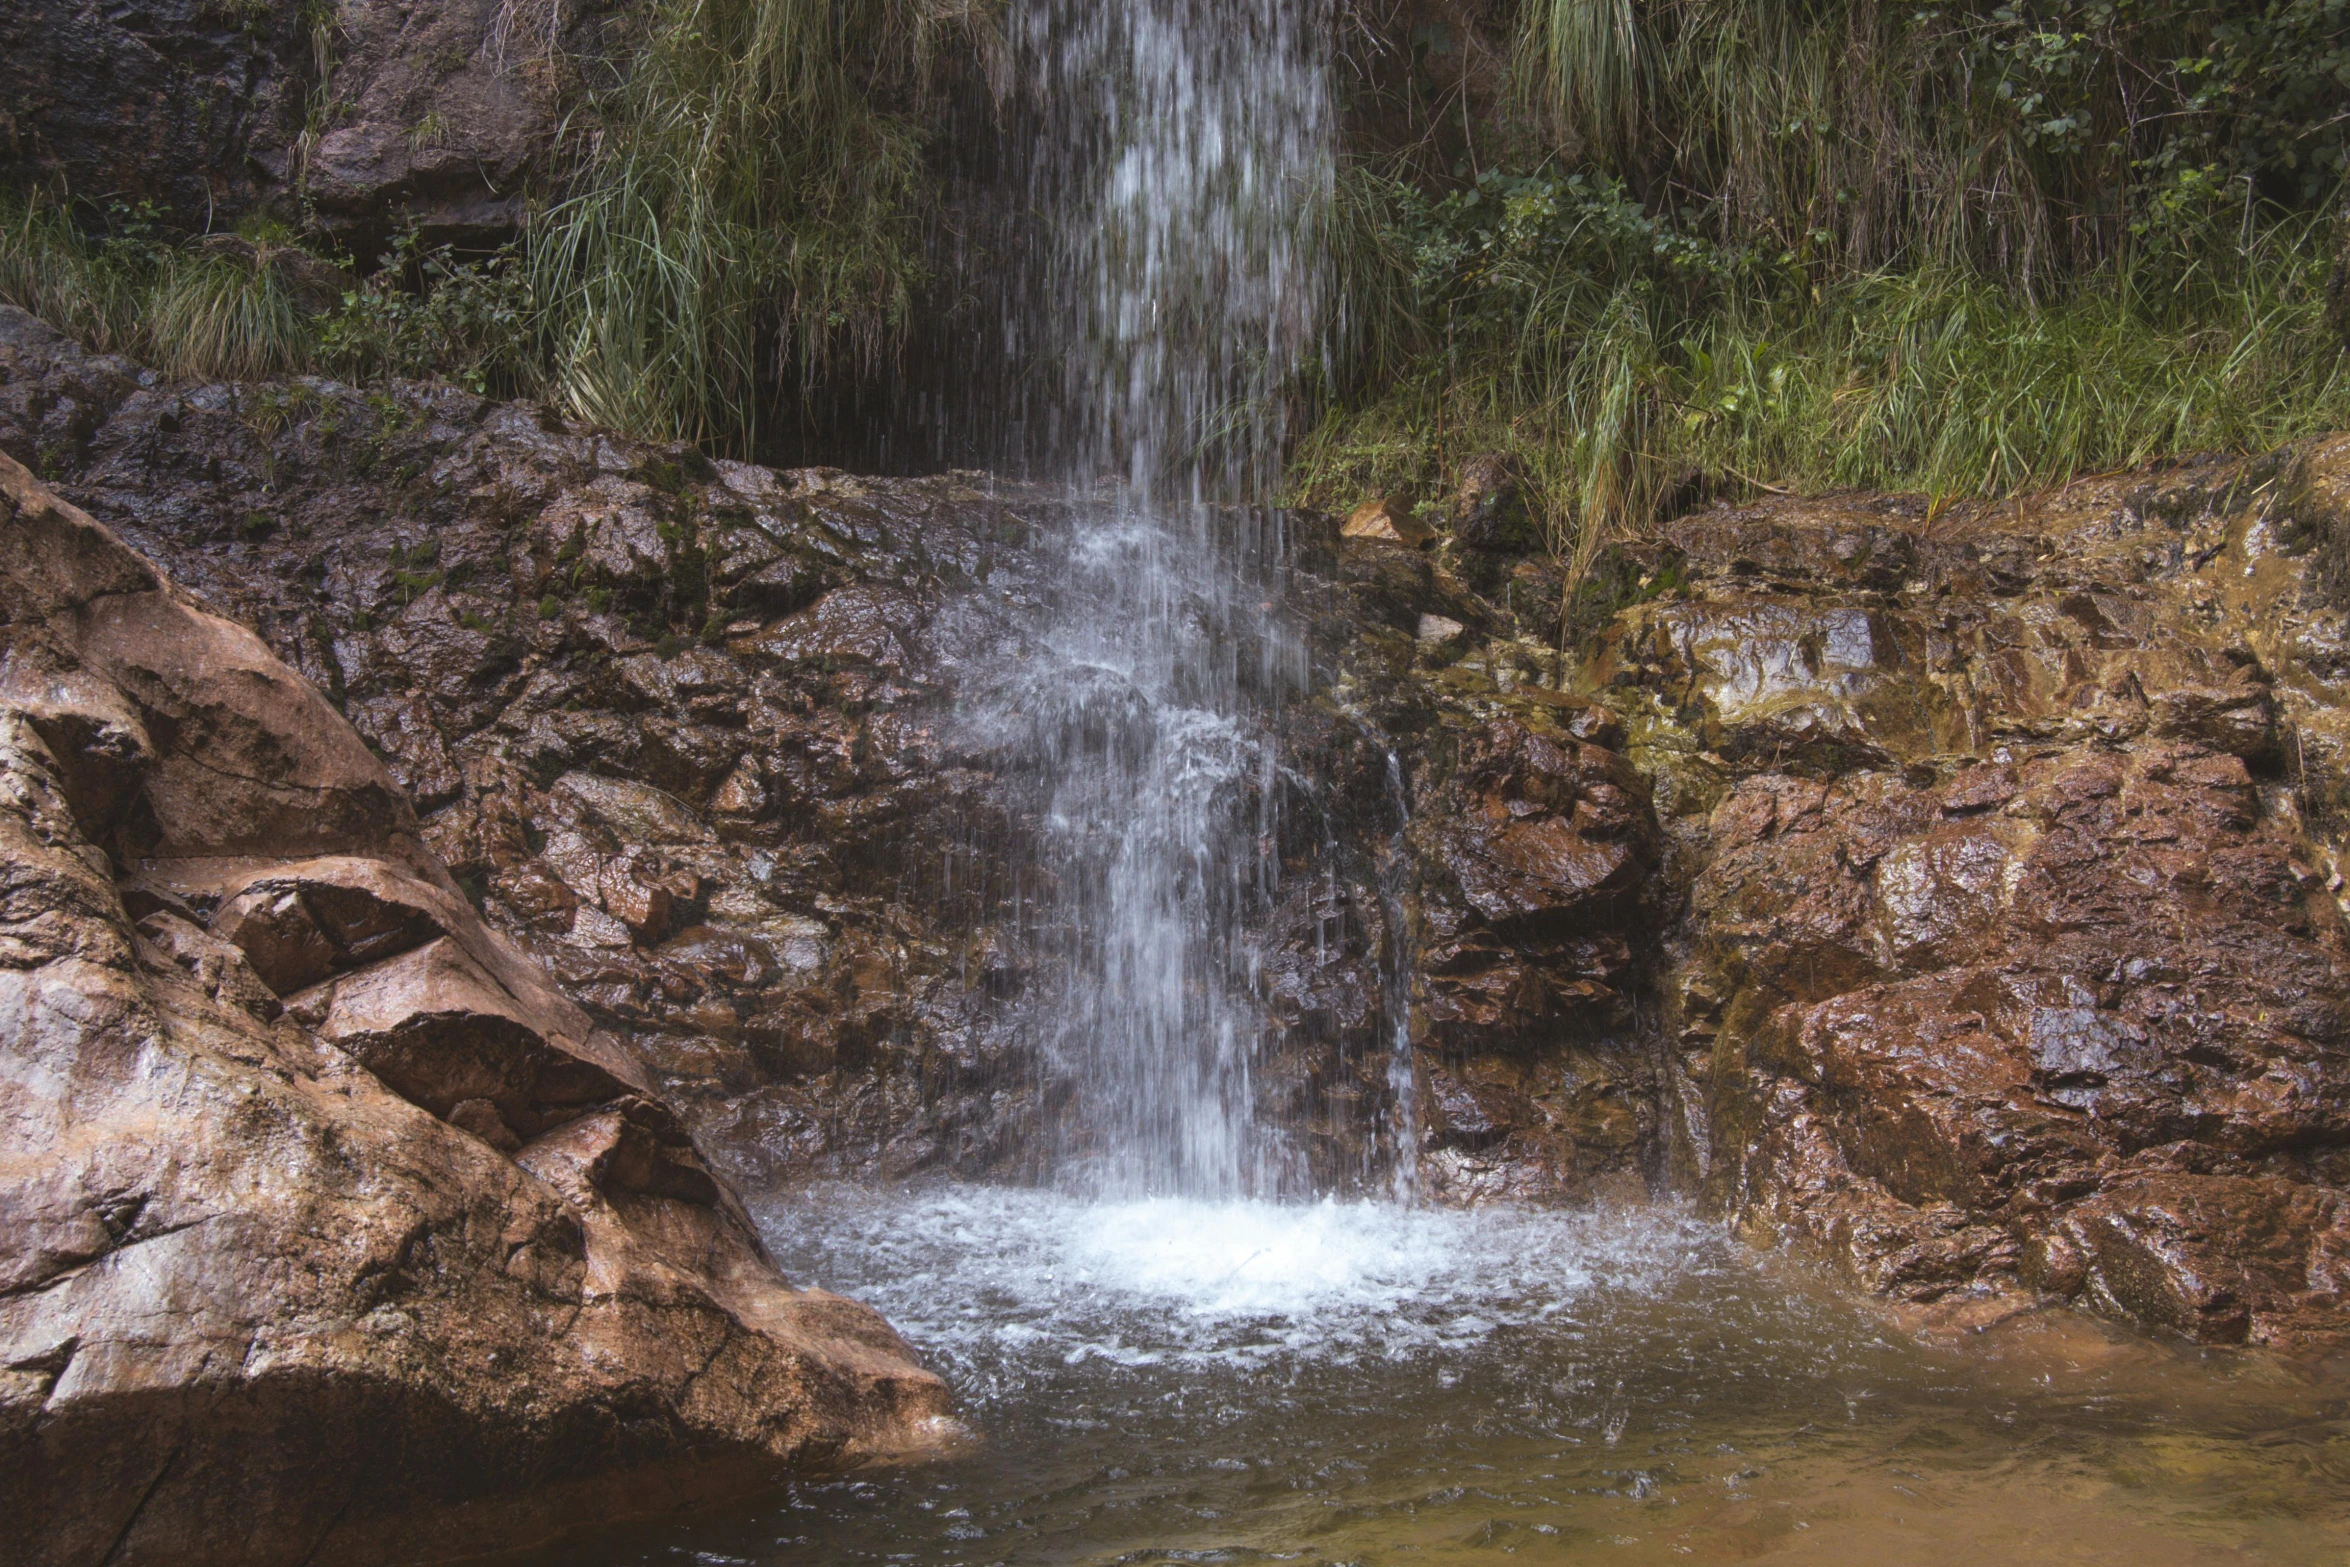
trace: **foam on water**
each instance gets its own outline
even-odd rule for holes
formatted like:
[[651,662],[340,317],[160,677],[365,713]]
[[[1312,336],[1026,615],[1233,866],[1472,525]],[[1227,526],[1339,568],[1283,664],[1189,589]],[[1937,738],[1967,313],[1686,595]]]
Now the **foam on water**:
[[1967,1567],[1988,1557],[2020,1567],[2200,1567],[2209,1561],[2343,1562],[2350,1535],[2341,1377],[2291,1374],[2272,1361],[2148,1345],[2063,1313],[2030,1314],[1955,1344],[1920,1343],[1797,1264],[1755,1255],[1688,1211],[1668,1206],[1566,1213],[1431,1210],[1376,1203],[1143,1199],[1088,1203],[1063,1192],[946,1187],[891,1191],[830,1188],[772,1198],[759,1215],[786,1271],[878,1305],[949,1383],[976,1440],[942,1463],[811,1480],[733,1514],[664,1523],[555,1566],[1100,1567],[1139,1562],[1455,1563],[1492,1560],[1649,1564],[1770,1558],[1845,1567]]
[[1675,1208],[1583,1213],[1409,1208],[1384,1202],[1281,1203],[1163,1198],[1097,1204],[1052,1191],[951,1187],[893,1196],[852,1188],[827,1188],[782,1201],[762,1215],[792,1263],[879,1307],[916,1343],[960,1361],[1001,1356],[1257,1367],[1276,1362],[1331,1364],[1472,1348],[1502,1329],[1544,1323],[1566,1327],[1603,1297],[1652,1293],[1681,1278],[1739,1268],[1712,1227]]

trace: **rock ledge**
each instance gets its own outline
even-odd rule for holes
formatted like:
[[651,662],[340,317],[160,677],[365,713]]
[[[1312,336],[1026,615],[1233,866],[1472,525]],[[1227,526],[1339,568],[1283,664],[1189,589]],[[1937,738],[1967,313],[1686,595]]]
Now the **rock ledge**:
[[783,1473],[924,1451],[953,1434],[944,1387],[871,1310],[781,1279],[744,1214],[635,1061],[477,916],[423,842],[408,798],[327,701],[246,630],[207,612],[110,532],[0,456],[0,1330],[0,1512],[12,1519],[12,1562],[375,1563],[448,1559],[526,1544],[615,1517],[745,1490]]

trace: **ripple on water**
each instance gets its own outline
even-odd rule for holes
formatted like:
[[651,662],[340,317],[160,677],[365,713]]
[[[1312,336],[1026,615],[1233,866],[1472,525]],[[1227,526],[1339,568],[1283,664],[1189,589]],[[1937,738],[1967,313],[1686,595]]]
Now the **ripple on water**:
[[2350,1558],[2350,1384],[2266,1358],[2151,1345],[2060,1312],[2026,1318],[1958,1345],[1922,1343],[1804,1269],[1728,1242],[1718,1225],[1676,1205],[1579,1213],[1408,1209],[1373,1203],[1088,1202],[1049,1192],[947,1186],[886,1192],[836,1186],[773,1197],[757,1209],[785,1271],[876,1304],[950,1381],[980,1443],[948,1463],[798,1484],[778,1497],[562,1552],[561,1567],[906,1563],[937,1567],[1162,1561],[1363,1563],[1788,1561],[1882,1567],[1886,1564],[2340,1562]]

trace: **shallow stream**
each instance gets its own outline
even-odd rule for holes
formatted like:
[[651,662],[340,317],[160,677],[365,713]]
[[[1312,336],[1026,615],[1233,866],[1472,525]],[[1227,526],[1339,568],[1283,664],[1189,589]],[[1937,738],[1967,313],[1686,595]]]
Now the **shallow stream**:
[[976,1442],[948,1462],[811,1483],[733,1512],[647,1528],[559,1558],[569,1567],[670,1564],[1465,1563],[1482,1561],[1916,1563],[2341,1563],[2350,1560],[2350,1373],[2256,1354],[2155,1345],[2067,1313],[2032,1314],[1954,1341],[1923,1340],[1784,1260],[1754,1254],[1693,1213],[1669,1207],[1582,1213],[1407,1209],[1380,1204],[1089,1203],[1047,1192],[949,1186],[887,1194],[836,1186],[769,1200],[758,1213],[787,1273],[877,1305],[951,1382]]

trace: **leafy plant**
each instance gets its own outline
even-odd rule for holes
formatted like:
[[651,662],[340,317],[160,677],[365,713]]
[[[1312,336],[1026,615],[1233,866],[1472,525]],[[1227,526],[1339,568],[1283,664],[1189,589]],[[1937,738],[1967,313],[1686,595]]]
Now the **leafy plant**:
[[477,393],[523,394],[536,388],[545,374],[532,344],[535,308],[529,271],[511,246],[480,260],[461,260],[447,247],[426,249],[412,229],[396,237],[374,274],[343,296],[339,309],[324,319],[319,327],[319,354],[324,363],[357,380],[441,375]]
[[1519,50],[1526,100],[1578,159],[1625,180],[1648,209],[1701,211],[1710,230],[1856,269],[1928,265],[1995,273],[2031,290],[2125,255],[2169,197],[2228,191],[2239,211],[2261,199],[2303,206],[2323,198],[2344,176],[2350,133],[2339,106],[2350,81],[2350,11],[2337,0],[2277,0],[2236,7],[2200,0],[1929,0],[1825,6],[1801,0],[1528,0]]
[[1382,373],[1338,388],[1322,421],[1298,449],[1292,483],[1303,498],[1341,508],[1368,494],[1435,490],[1471,454],[1498,450],[1514,457],[1571,592],[1606,540],[1646,528],[1665,495],[1688,477],[1795,489],[1864,486],[1994,495],[2192,448],[2257,448],[2350,423],[2350,358],[2325,321],[2331,257],[2327,217],[2269,214],[2247,239],[2230,214],[2180,221],[2165,237],[2028,297],[2007,280],[1958,266],[1926,265],[1824,273],[1793,253],[1724,245],[1646,212],[1619,182],[1595,175],[1491,175],[1435,200],[1396,182],[1379,197],[1387,269],[1371,277],[1399,326],[1352,358]]

